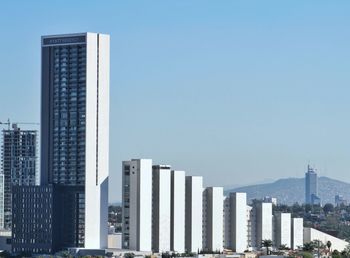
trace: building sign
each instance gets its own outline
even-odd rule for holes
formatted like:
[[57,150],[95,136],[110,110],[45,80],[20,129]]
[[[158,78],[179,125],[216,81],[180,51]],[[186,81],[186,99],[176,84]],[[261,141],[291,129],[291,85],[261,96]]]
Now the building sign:
[[83,36],[63,37],[53,38],[44,38],[43,41],[43,45],[56,45],[67,44],[71,44],[86,43],[86,39],[85,35]]

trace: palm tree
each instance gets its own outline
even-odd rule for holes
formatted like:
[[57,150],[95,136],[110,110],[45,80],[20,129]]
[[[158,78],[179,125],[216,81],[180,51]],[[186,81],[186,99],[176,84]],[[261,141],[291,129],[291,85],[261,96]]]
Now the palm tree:
[[271,248],[273,244],[272,240],[266,239],[268,240],[262,240],[262,244],[261,242],[262,247],[265,247],[266,249],[267,255],[271,254],[270,253],[269,250],[270,246]]
[[329,251],[332,250],[330,249],[332,245],[331,241],[327,241],[326,245]]

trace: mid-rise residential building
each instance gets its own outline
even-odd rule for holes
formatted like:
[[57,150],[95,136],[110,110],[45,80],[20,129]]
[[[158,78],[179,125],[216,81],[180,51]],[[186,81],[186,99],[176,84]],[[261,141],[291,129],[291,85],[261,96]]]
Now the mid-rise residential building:
[[171,187],[171,167],[167,165],[154,165],[153,168],[152,197],[153,195],[152,202],[152,250],[155,252],[166,252],[171,250]]
[[207,187],[203,192],[203,234],[202,249],[206,251],[217,251],[221,252],[223,249],[223,216],[224,206],[223,199],[224,201],[223,191],[223,187]]
[[152,251],[152,160],[148,159],[134,159],[130,161],[123,161],[122,166],[122,220],[123,224],[122,229],[122,247],[125,249],[129,249],[139,251]]
[[230,193],[231,221],[230,225],[231,237],[231,241],[230,245],[231,249],[237,252],[243,252],[247,250],[248,244],[248,235],[247,204],[247,200],[246,193],[234,192],[236,193]]
[[318,196],[318,177],[315,169],[308,165],[307,171],[305,174],[305,203],[308,204],[318,204],[320,203],[320,199]]
[[257,247],[261,247],[261,244],[263,240],[269,240],[273,241],[273,224],[272,207],[272,203],[266,203],[259,201],[255,203],[254,202],[253,211],[255,215],[255,227],[254,225],[255,233],[255,241],[254,246]]
[[274,215],[275,225],[274,230],[275,228],[275,235],[274,239],[275,245],[277,248],[281,246],[286,246],[284,247],[290,248],[292,247],[291,240],[292,232],[291,228],[292,228],[291,214],[289,213],[278,213]]
[[[94,33],[81,33],[77,34],[43,36],[41,42],[41,83],[41,172],[40,182],[42,186],[58,185],[63,187],[63,210],[70,210],[63,214],[62,222],[56,230],[67,233],[67,242],[56,248],[79,247],[89,249],[98,249],[107,247],[108,219],[108,189],[109,167],[109,35]],[[32,229],[13,235],[13,241],[17,241],[19,236],[30,238],[29,230],[35,231],[34,224],[28,224]],[[31,250],[32,254],[39,252],[37,247],[33,245]],[[27,205],[26,213],[33,213],[29,209],[34,206]],[[31,202],[29,194],[23,202]],[[17,248],[22,248],[19,241]]]
[[292,244],[292,248],[293,250],[300,249],[303,247],[304,240],[303,235],[303,218],[293,218],[292,221],[292,240],[291,238]]
[[172,170],[171,173],[171,250],[180,253],[185,253],[185,197],[186,199],[185,190],[185,171],[180,171]]
[[191,252],[197,252],[202,250],[202,204],[203,182],[203,178],[200,176],[186,176],[186,192],[185,225],[185,247],[186,251]]
[[12,221],[12,187],[17,185],[30,186],[34,186],[36,183],[37,169],[37,130],[23,130],[18,127],[17,124],[13,124],[11,129],[2,130],[2,149],[1,166],[2,186],[3,190],[0,195],[2,195],[2,199],[0,199],[1,208],[0,215],[0,227],[9,230],[11,229]]

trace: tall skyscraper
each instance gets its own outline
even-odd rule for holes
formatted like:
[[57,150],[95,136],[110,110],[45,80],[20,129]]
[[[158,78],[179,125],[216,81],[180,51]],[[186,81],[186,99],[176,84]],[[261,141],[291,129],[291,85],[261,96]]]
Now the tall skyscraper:
[[2,130],[2,154],[1,163],[2,167],[1,174],[1,184],[3,192],[1,194],[0,204],[1,208],[0,215],[0,227],[7,229],[11,229],[12,221],[12,187],[17,185],[34,186],[36,182],[37,168],[37,130],[21,130],[16,124],[12,124],[12,129]]
[[[109,35],[94,33],[81,33],[64,35],[43,36],[41,42],[41,83],[41,169],[40,186],[34,191],[41,192],[40,187],[44,188],[53,185],[52,192],[58,185],[61,200],[56,204],[63,204],[61,209],[52,209],[54,218],[59,218],[59,223],[55,225],[46,225],[45,230],[56,230],[47,236],[61,236],[52,240],[52,250],[70,247],[82,247],[88,249],[98,249],[107,247],[109,151]],[[40,252],[37,248],[48,241],[38,238],[31,239],[30,231],[36,231],[35,225],[30,224],[25,228],[26,232],[18,232],[12,239],[19,244],[16,248],[30,252]],[[18,189],[17,197],[24,196],[23,204],[28,214],[37,209],[36,204],[31,201],[31,194],[26,194],[25,190]],[[53,198],[52,195],[42,194],[43,198]],[[23,237],[22,242],[17,241],[19,236]],[[54,202],[46,200],[47,205]]]
[[208,251],[217,251],[221,252],[223,249],[223,212],[224,208],[223,206],[224,202],[223,187],[207,187],[203,192],[203,236],[202,249]]
[[109,157],[109,35],[94,33],[46,36],[42,37],[42,73],[41,138],[41,184],[54,184],[63,185],[74,189],[71,201],[76,208],[77,219],[76,223],[72,229],[76,242],[74,246],[89,248],[102,248],[107,246],[108,193]]
[[317,175],[316,170],[309,165],[308,166],[307,171],[305,174],[305,203],[308,204],[317,204],[318,201],[319,203],[318,190],[318,179]]
[[172,170],[171,173],[171,250],[181,253],[184,253],[185,249],[185,243],[184,239],[185,235],[185,171],[176,171]]
[[191,252],[196,252],[202,250],[202,216],[203,182],[203,178],[199,176],[186,176],[186,185],[185,192],[186,190],[185,219],[185,247],[186,251]]
[[148,159],[134,159],[130,161],[123,161],[122,200],[123,209],[122,210],[122,216],[123,226],[122,231],[123,233],[122,248],[140,251],[152,251],[152,160]]
[[153,198],[152,209],[152,250],[156,252],[165,252],[170,251],[171,247],[171,241],[170,237],[171,233],[171,167],[167,165],[154,165],[153,168],[152,194]]

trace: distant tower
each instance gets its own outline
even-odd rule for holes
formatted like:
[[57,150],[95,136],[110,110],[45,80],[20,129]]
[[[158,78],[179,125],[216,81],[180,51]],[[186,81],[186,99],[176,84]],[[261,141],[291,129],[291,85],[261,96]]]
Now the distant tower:
[[12,129],[2,130],[2,151],[1,164],[2,168],[0,181],[3,191],[1,194],[0,228],[11,229],[12,215],[12,186],[19,185],[30,186],[34,186],[36,182],[37,162],[37,130],[21,130],[16,124],[12,124]]
[[318,177],[315,169],[308,165],[308,168],[306,173],[305,174],[305,203],[308,204],[316,204],[316,199],[318,203],[319,202],[318,191]]

